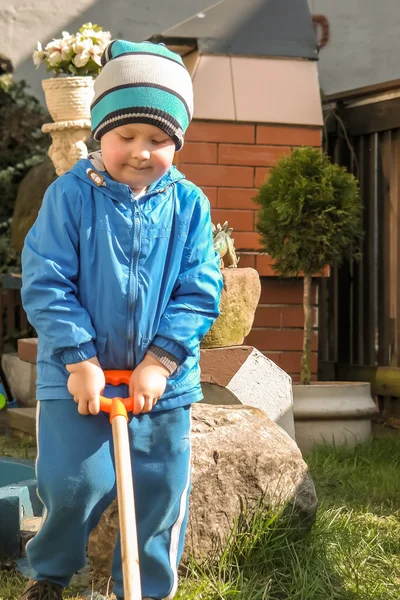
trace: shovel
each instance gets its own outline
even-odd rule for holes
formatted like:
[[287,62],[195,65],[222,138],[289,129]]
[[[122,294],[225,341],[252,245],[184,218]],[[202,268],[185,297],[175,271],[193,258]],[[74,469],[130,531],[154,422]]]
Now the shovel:
[[[102,411],[110,414],[110,420],[112,427],[115,460],[121,548],[124,595],[124,600],[142,600],[136,520],[131,458],[128,431],[128,412],[133,411],[133,398],[124,398],[116,397],[111,399],[100,396],[100,406]],[[116,371],[105,371],[105,382],[115,386],[123,384],[129,385],[131,371]]]

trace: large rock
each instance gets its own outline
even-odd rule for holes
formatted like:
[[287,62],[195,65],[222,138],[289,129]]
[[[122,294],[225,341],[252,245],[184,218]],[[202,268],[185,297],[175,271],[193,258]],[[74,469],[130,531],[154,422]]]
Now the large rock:
[[17,195],[12,224],[12,243],[14,247],[18,252],[22,251],[23,246],[26,235],[36,219],[39,210],[41,206],[44,194],[48,187],[57,177],[53,164],[47,156],[42,163],[31,168],[21,182]]
[[[206,557],[215,550],[216,544],[223,545],[232,527],[235,518],[239,516],[244,506],[250,509],[254,507],[262,500],[266,506],[274,507],[286,503],[297,527],[303,532],[312,526],[315,518],[317,506],[316,492],[307,467],[295,442],[260,410],[246,406],[218,407],[201,404],[193,406],[192,442],[193,484],[190,503],[190,515],[184,557],[185,562],[191,554],[198,559]],[[98,527],[92,534],[89,543],[89,554],[95,575],[106,576],[110,573],[111,558],[117,531],[117,518],[116,503],[113,503],[103,516]]]
[[251,268],[228,268],[222,270],[224,285],[221,296],[220,307],[220,315],[204,338],[201,345],[204,348],[218,348],[228,346],[241,345],[251,329],[254,319],[255,312],[261,295],[261,285],[258,272]]

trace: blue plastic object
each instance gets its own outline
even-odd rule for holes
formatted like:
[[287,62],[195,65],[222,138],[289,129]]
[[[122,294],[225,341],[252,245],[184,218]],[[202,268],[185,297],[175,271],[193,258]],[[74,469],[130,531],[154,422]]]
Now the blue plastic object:
[[0,553],[12,558],[18,558],[21,554],[21,538],[20,533],[22,520],[26,517],[41,516],[42,512],[42,505],[37,495],[34,461],[28,460],[0,457]]
[[11,401],[7,402],[7,399],[5,390],[3,385],[0,381],[0,410],[4,408],[6,406],[10,408],[13,408],[17,406],[16,400],[14,399]]

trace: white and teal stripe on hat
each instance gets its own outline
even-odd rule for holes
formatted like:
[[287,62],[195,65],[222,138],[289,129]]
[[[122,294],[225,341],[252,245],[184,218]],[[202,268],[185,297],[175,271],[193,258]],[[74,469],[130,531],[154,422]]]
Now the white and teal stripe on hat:
[[[140,83],[118,89],[114,89],[102,96],[96,104],[92,106],[91,114],[92,118],[92,129],[94,138],[99,140],[103,134],[112,129],[128,122],[141,121],[140,115],[146,114],[146,122],[150,122],[153,114],[154,125],[166,131],[167,135],[171,135],[165,128],[166,123],[169,122],[173,130],[180,131],[180,136],[187,129],[190,119],[185,103],[178,97],[169,91],[155,87],[145,87]],[[119,114],[125,114],[124,123],[119,123],[115,118]]]
[[182,59],[177,53],[171,51],[163,44],[157,44],[145,41],[137,43],[124,40],[113,40],[107,47],[102,56],[102,62],[103,66],[112,59],[113,59],[123,54],[133,54],[137,55],[139,54],[158,55],[175,62],[184,66]]
[[183,64],[172,61],[166,61],[162,56],[152,55],[135,54],[133,61],[132,56],[124,54],[117,57],[111,62],[106,64],[95,83],[95,95],[92,103],[94,107],[102,96],[117,88],[142,83],[148,86],[153,86],[169,90],[180,98],[185,103],[190,120],[193,113],[193,91],[191,78]]
[[99,140],[104,133],[123,124],[136,121],[150,123],[162,129],[174,139],[177,149],[181,148],[183,141],[183,135],[189,124],[193,114],[193,90],[190,76],[180,57],[164,46],[148,42],[134,43],[117,40],[109,45],[103,55],[104,68],[95,82],[95,95],[91,109],[93,136]]

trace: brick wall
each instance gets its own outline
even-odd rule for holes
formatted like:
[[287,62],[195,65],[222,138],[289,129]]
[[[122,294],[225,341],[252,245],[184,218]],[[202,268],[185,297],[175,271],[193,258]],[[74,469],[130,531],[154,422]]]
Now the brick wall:
[[[257,254],[261,249],[258,235],[255,229],[257,206],[252,200],[268,173],[270,167],[282,156],[289,154],[294,147],[305,145],[319,147],[321,143],[321,128],[249,124],[245,123],[193,121],[186,133],[184,149],[176,155],[176,164],[186,177],[201,187],[210,200],[213,221],[222,223],[227,220],[234,229],[233,237],[239,254],[241,267],[251,266],[259,271],[262,283],[262,295],[252,330],[246,341],[267,355],[297,380],[300,372],[303,312],[302,305],[302,280],[282,280],[277,278],[271,266],[271,261],[268,256]],[[317,331],[315,330],[313,342],[313,377],[317,372]],[[317,284],[314,282],[314,323],[317,327]]]
[[313,128],[214,122],[194,121],[190,126],[185,137],[185,144],[181,152],[177,154],[177,166],[189,179],[201,187],[209,198],[212,209],[212,217],[215,222],[222,222],[227,220],[234,230],[235,247],[242,250],[260,250],[259,238],[255,230],[255,215],[258,207],[252,200],[257,193],[257,189],[264,180],[271,166],[282,156],[289,154],[293,147],[304,145],[321,146],[321,128]]
[[[303,288],[301,279],[280,279],[276,277],[261,277],[262,290],[259,305],[257,309],[252,330],[245,340],[246,344],[253,345],[291,375],[294,381],[299,381],[303,338]],[[318,363],[317,304],[317,284],[314,280],[312,297],[313,309],[313,324],[314,330],[312,344],[312,378],[316,380]]]

